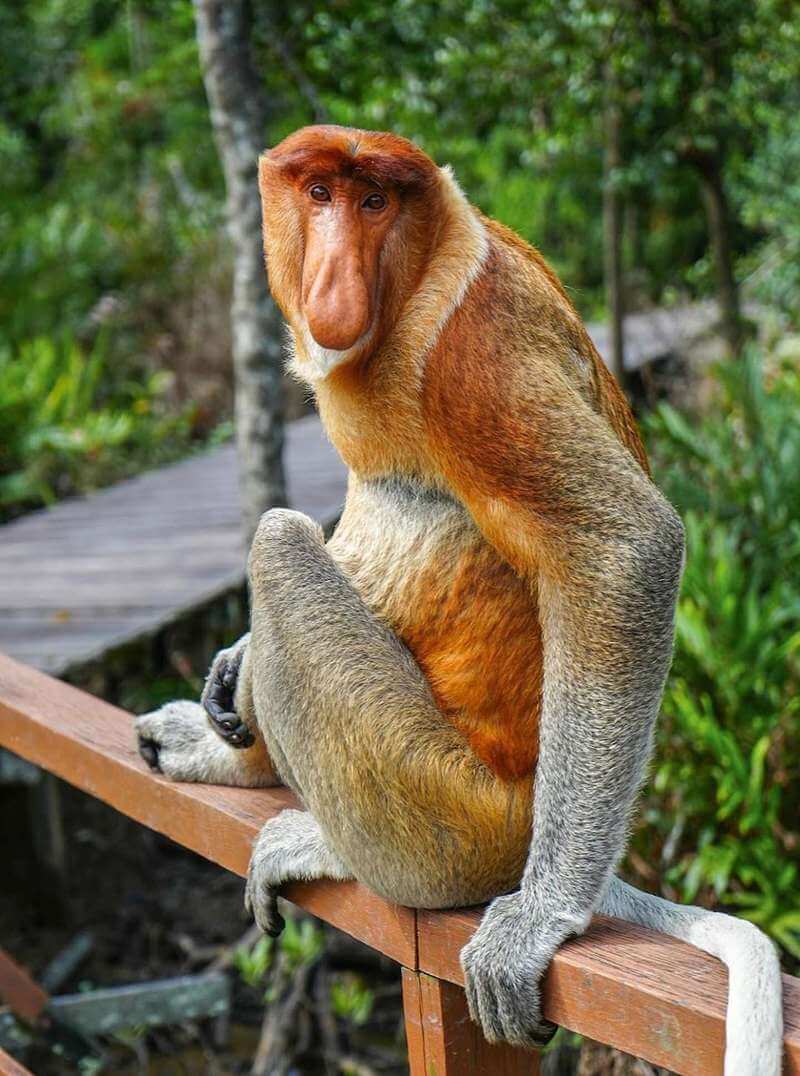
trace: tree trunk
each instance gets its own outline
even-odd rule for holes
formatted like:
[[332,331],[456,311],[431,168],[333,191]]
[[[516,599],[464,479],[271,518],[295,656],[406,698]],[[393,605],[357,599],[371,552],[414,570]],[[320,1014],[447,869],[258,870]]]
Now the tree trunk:
[[223,167],[227,194],[227,217],[234,258],[233,296],[231,309],[235,392],[235,424],[245,536],[248,545],[263,510],[287,502],[282,460],[284,411],[282,381],[281,317],[270,297],[265,277],[261,230],[261,211],[257,181],[257,159],[264,147],[267,119],[265,93],[254,67],[251,51],[249,6],[245,0],[194,0],[197,38],[216,147]]
[[605,291],[610,321],[610,368],[620,385],[625,389],[624,344],[624,297],[622,251],[623,216],[621,200],[614,174],[622,165],[621,144],[621,113],[617,96],[616,80],[611,72],[606,74],[606,103],[604,109],[604,172],[603,195],[603,246]]
[[709,236],[714,261],[722,332],[731,353],[734,357],[740,352],[742,343],[742,324],[739,294],[734,271],[734,262],[731,241],[731,225],[730,210],[719,160],[705,155],[701,160],[694,162],[699,174],[707,216]]

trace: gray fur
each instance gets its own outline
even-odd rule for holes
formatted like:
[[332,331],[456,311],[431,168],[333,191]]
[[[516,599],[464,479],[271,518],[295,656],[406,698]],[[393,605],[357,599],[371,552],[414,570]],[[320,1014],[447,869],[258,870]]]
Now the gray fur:
[[[473,541],[476,533],[460,504],[435,493],[416,499],[406,483],[353,483],[341,529],[326,548],[319,528],[300,514],[278,509],[262,517],[249,560],[253,629],[248,643],[232,648],[241,659],[236,711],[262,737],[280,777],[299,794],[310,813],[288,812],[267,823],[254,848],[246,899],[264,928],[277,930],[276,889],[291,878],[355,877],[390,899],[413,906],[444,907],[495,898],[462,956],[470,1009],[489,1039],[540,1045],[555,1030],[541,1015],[540,982],[555,951],[566,938],[584,930],[594,910],[609,911],[682,937],[726,960],[737,988],[767,1032],[759,1034],[738,1002],[744,1033],[731,1032],[726,1076],[773,1076],[777,966],[768,944],[755,929],[718,915],[691,930],[705,913],[660,902],[655,914],[648,898],[624,900],[612,873],[622,851],[632,806],[644,772],[672,643],[674,602],[682,564],[682,528],[658,493],[639,508],[635,542],[629,533],[606,553],[574,566],[581,585],[602,588],[602,600],[588,601],[541,578],[539,597],[545,643],[545,684],[531,849],[518,892],[496,896],[514,887],[519,875],[504,882],[485,869],[485,848],[473,822],[502,787],[473,755],[435,705],[429,686],[409,651],[385,622],[391,620],[392,564],[427,560],[430,544]],[[255,750],[235,751],[220,741],[212,751],[206,742],[217,737],[197,711],[180,708],[139,719],[140,734],[160,739],[164,771],[177,779],[231,780],[220,760],[235,767]],[[441,825],[436,808],[450,787],[463,801],[463,826]],[[382,534],[386,572],[366,572],[374,532]],[[755,1001],[746,977],[753,966],[766,1000]],[[614,648],[587,647],[587,634]]]
[[137,717],[135,725],[140,743],[152,743],[158,746],[158,767],[165,775],[176,781],[199,782],[244,787],[264,787],[263,774],[245,769],[241,766],[237,751],[223,742],[211,726],[204,708],[197,701],[177,700],[162,706],[159,710]]
[[[496,900],[461,955],[471,1013],[482,1025],[487,1038],[525,1045],[545,1043],[555,1029],[541,1017],[539,982],[558,946],[569,936],[583,933],[623,850],[631,810],[649,758],[653,732],[672,649],[673,614],[683,557],[683,532],[678,518],[664,502],[654,498],[652,533],[633,546],[615,550],[612,562],[594,566],[604,596],[592,604],[541,577],[540,600],[545,655],[544,695],[540,726],[540,752],[534,795],[534,819],[530,853],[519,893]],[[586,638],[615,641],[612,653],[599,646],[593,655],[586,646]]]
[[316,879],[326,877],[338,880],[347,880],[352,876],[329,848],[318,824],[309,812],[288,809],[266,823],[253,845],[245,894],[245,904],[264,933],[275,934],[282,924],[277,911],[278,888],[287,881]]

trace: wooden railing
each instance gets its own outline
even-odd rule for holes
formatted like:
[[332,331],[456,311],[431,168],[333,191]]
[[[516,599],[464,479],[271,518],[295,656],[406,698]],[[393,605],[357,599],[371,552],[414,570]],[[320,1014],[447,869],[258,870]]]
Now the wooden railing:
[[[245,790],[173,783],[151,774],[135,752],[131,715],[0,654],[0,744],[135,819],[239,875],[246,873],[251,843],[266,819],[296,801],[286,789]],[[727,975],[720,962],[687,945],[621,921],[598,917],[585,935],[562,946],[555,958],[545,984],[545,1015],[554,1022],[686,1076],[711,1076],[722,1072]],[[288,886],[287,899],[398,962],[402,969],[405,1018],[411,1076],[517,1076],[538,1072],[537,1055],[505,1046],[489,1046],[467,1015],[458,955],[479,921],[480,911],[471,909],[448,912],[419,911],[390,904],[357,883],[319,882]],[[800,1076],[800,980],[784,975],[785,1073]]]

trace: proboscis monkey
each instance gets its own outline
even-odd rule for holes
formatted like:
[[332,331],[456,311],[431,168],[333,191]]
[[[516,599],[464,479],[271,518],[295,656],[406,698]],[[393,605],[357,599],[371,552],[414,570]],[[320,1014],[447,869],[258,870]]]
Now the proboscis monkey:
[[344,514],[327,546],[317,525],[294,511],[271,511],[263,517],[250,553],[251,633],[214,660],[202,705],[179,701],[137,720],[144,758],[172,778],[255,786],[282,780],[299,794],[307,810],[285,812],[268,822],[254,845],[246,898],[262,928],[277,931],[276,890],[289,878],[355,878],[402,905],[440,908],[493,901],[462,956],[470,1008],[489,1039],[541,1045],[554,1031],[540,1011],[540,981],[557,947],[600,911],[663,930],[722,958],[731,970],[726,1076],[778,1076],[782,1054],[778,960],[768,939],[746,922],[639,893],[613,876],[647,761],[672,647],[674,610],[683,560],[682,523],[649,478],[645,454],[629,410],[555,275],[534,248],[469,205],[452,176],[409,142],[395,135],[325,126],[299,130],[261,158],[260,177],[269,283],[290,327],[294,372],[313,387],[325,429],[351,471]]

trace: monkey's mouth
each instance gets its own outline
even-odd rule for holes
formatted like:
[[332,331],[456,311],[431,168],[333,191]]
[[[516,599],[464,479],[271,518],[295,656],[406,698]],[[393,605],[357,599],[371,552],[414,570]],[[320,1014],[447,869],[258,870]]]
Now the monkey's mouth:
[[315,378],[324,379],[335,369],[353,360],[363,352],[364,348],[369,346],[369,341],[371,334],[371,326],[347,349],[333,349],[322,346],[313,336],[307,324],[303,324],[301,332],[305,354],[313,369]]

